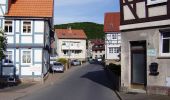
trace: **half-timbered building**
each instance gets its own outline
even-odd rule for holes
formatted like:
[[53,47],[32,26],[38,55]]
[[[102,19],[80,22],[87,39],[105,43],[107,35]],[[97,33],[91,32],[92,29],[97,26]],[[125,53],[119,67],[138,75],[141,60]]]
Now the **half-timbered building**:
[[6,2],[9,0],[0,0],[0,28],[4,28],[1,26],[3,26],[4,16],[6,12],[7,14],[8,8],[8,4],[10,3]]
[[119,58],[120,54],[121,39],[121,35],[119,27],[120,27],[120,13],[118,12],[107,12],[109,13],[105,13],[104,27],[105,37],[105,61],[106,65],[109,65],[109,63],[115,63],[119,64],[121,63],[117,61],[120,61],[120,56]]
[[20,79],[30,78],[41,79],[47,73],[49,66],[49,61],[50,55],[49,57],[50,43],[50,39],[52,35],[53,34],[51,30],[53,26],[53,0],[5,0],[7,4],[6,9],[8,10],[5,15],[5,20],[4,18],[3,24],[4,30],[7,35],[7,43],[8,43],[7,47],[6,58],[11,60],[16,67],[16,75],[18,75]]
[[170,0],[120,0],[121,23],[120,30],[122,31],[121,34],[122,41],[121,42],[121,85],[123,90],[130,91],[134,91],[152,93],[164,94],[168,94],[170,90],[170,54]]

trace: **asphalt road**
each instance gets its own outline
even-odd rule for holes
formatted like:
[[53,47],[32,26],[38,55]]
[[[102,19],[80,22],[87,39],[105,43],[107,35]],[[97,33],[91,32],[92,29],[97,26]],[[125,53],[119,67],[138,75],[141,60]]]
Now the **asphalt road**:
[[105,72],[102,67],[103,66],[99,65],[90,64],[83,67],[75,68],[75,70],[70,73],[67,74],[62,78],[48,87],[47,87],[35,92],[23,97],[16,99],[19,100],[119,100],[119,99],[115,93],[111,88],[112,88],[111,82],[108,79]]

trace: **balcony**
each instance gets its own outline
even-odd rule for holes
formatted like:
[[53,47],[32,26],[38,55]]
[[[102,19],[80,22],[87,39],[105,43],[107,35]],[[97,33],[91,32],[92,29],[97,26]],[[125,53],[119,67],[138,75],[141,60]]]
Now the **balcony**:
[[61,48],[63,50],[81,50],[85,47],[83,46],[72,46],[62,45]]

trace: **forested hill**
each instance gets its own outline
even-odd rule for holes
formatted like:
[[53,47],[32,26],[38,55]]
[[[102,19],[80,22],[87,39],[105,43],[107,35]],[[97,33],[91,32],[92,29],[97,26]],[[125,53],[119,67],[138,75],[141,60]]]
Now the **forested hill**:
[[78,23],[71,23],[65,24],[55,25],[54,28],[57,29],[68,29],[66,28],[71,27],[73,29],[83,29],[86,34],[89,40],[90,39],[104,39],[105,32],[104,34],[103,29],[103,24],[99,24],[90,22],[80,22]]

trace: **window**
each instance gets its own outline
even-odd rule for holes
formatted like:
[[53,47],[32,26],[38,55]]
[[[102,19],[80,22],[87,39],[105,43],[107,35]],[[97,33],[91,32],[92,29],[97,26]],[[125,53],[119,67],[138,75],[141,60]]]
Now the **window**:
[[67,55],[68,54],[68,50],[63,50],[64,55]]
[[81,50],[75,50],[75,54],[77,54],[81,53]]
[[114,53],[119,53],[119,48],[117,47],[114,48]]
[[23,24],[23,33],[31,33],[31,21],[24,21]]
[[112,39],[116,39],[117,38],[117,34],[115,33],[113,34],[112,35]]
[[167,33],[162,33],[162,53],[170,53],[170,32],[165,32]]
[[22,63],[25,64],[30,64],[31,62],[31,51],[22,51]]
[[113,53],[113,47],[109,47],[109,53]]
[[97,55],[95,55],[95,59],[97,59]]
[[10,61],[13,61],[12,57],[13,57],[12,51],[7,51],[6,53],[6,57],[7,61],[6,59],[7,63],[13,63]]
[[63,41],[62,45],[66,45],[65,41],[64,43]]
[[12,21],[5,21],[5,32],[8,33],[12,33]]

